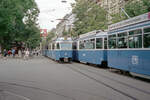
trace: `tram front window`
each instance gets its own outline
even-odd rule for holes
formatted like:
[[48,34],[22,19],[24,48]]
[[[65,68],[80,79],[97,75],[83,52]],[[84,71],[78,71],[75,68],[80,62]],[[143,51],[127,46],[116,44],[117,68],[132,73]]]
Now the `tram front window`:
[[71,50],[72,48],[72,43],[63,43],[59,44],[61,45],[61,50]]
[[145,28],[144,31],[144,48],[150,48],[150,26],[149,28]]

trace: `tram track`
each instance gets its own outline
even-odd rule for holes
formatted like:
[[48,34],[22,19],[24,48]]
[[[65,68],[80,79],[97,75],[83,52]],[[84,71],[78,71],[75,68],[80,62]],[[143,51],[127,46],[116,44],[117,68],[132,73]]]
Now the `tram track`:
[[[0,82],[0,86],[14,86],[27,88],[35,90],[43,91],[44,92],[54,94],[58,96],[59,96],[72,100],[77,100],[69,96],[64,95],[54,91],[50,90],[37,87],[25,85],[20,84],[16,83],[6,82]],[[4,89],[3,91],[5,91]]]
[[[105,86],[106,87],[111,89],[118,93],[127,97],[133,100],[140,100],[138,99],[137,98],[132,96],[132,95],[126,93],[116,88],[115,88],[112,86],[104,82],[93,77],[89,75],[84,72],[82,72],[80,68],[74,68],[73,65],[69,64],[71,65],[67,64],[66,63],[66,67],[67,67],[76,72],[94,81]],[[106,77],[105,76],[105,78],[106,78]]]
[[148,91],[146,91],[142,89],[140,89],[131,85],[125,83],[117,80],[109,77],[96,72],[94,72],[86,68],[86,69],[81,67],[76,64],[76,67],[77,65],[80,70],[85,70],[89,72],[99,76],[110,80],[116,82],[120,84],[128,87],[136,90],[144,93],[150,95],[150,92]]

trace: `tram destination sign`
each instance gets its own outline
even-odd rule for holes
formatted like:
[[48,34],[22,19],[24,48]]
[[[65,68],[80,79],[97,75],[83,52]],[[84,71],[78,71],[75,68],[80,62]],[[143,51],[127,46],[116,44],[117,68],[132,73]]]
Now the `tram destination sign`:
[[111,25],[107,28],[110,30],[117,29],[122,27],[134,24],[139,23],[141,22],[150,20],[150,11],[149,13],[143,14],[136,17],[131,18],[127,20],[122,21]]

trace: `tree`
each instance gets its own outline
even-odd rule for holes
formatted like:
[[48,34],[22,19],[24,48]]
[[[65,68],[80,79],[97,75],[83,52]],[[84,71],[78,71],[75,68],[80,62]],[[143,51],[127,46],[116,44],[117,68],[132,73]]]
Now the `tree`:
[[[150,11],[150,0],[131,0],[127,1],[127,2],[124,7],[124,9],[126,12],[130,17],[134,17],[148,12]],[[113,14],[111,15],[112,19],[112,21],[111,19],[112,23],[116,23],[126,19],[128,19],[126,15],[122,12],[118,12],[120,13]]]
[[146,13],[150,11],[150,1],[148,0],[141,0],[137,1],[137,0],[132,1],[134,0],[129,0],[127,4],[125,5],[125,9],[129,16],[132,17],[140,15]]
[[[0,44],[2,47],[3,48],[10,48],[12,42],[25,42],[29,41],[27,40],[33,37],[30,37],[35,35],[33,34],[39,34],[39,32],[40,32],[36,22],[37,21],[37,17],[39,13],[39,11],[36,4],[34,0],[1,0],[0,3]],[[37,37],[38,40],[41,38]]]
[[75,2],[77,2],[75,7],[73,8],[73,12],[76,16],[77,20],[74,24],[75,24],[74,32],[79,35],[82,34],[86,33],[90,31],[97,30],[102,29],[100,30],[107,29],[107,22],[106,18],[107,12],[105,10],[95,3],[90,1],[84,0],[78,0]]
[[111,21],[112,24],[115,23],[119,22],[123,20],[127,19],[127,15],[126,17],[125,14],[122,12],[114,14],[111,15],[112,18]]
[[48,42],[52,40],[53,37],[55,37],[55,31],[54,30],[50,30],[52,31],[48,32],[47,40]]

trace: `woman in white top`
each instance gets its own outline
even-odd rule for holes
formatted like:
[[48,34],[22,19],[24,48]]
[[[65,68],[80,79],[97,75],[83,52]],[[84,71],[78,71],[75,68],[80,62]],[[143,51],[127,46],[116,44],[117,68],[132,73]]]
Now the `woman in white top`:
[[27,59],[29,58],[29,53],[28,48],[25,52],[25,54],[24,58]]

